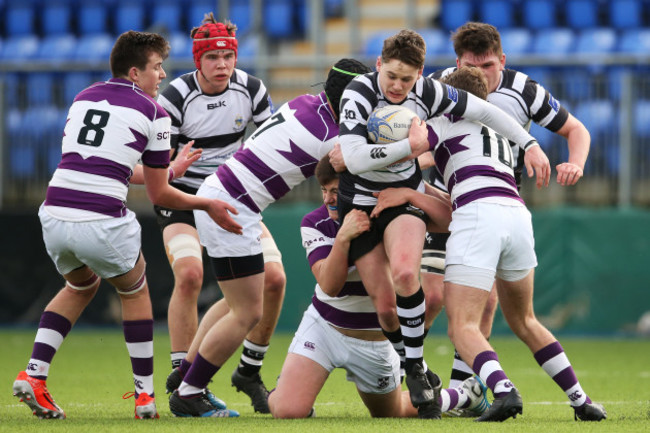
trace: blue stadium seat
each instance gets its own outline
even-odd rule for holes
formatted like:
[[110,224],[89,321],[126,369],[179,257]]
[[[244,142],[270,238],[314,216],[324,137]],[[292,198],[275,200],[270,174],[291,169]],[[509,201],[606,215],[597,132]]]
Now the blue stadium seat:
[[123,0],[118,2],[115,13],[113,33],[119,35],[127,31],[132,30],[141,31],[145,30],[146,25],[145,20],[145,6],[142,1],[134,0]]
[[618,119],[617,116],[617,111],[612,101],[605,99],[595,99],[591,100],[584,100],[577,104],[573,114],[582,122],[592,135],[592,136],[605,133],[610,133],[615,130]]
[[599,23],[599,10],[600,0],[567,0],[565,4],[565,18],[568,26],[574,29],[584,29],[598,27]]
[[383,43],[386,38],[396,33],[391,30],[387,31],[383,31],[372,34],[365,42],[363,48],[363,54],[372,58],[375,58],[381,54],[383,47]]
[[621,33],[620,40],[618,47],[618,52],[622,53],[639,55],[645,57],[650,51],[650,28],[644,28],[642,29],[630,29]]
[[100,0],[84,0],[79,3],[77,12],[77,29],[80,36],[100,34],[105,34],[109,30],[108,25],[109,21],[108,6]]
[[91,34],[80,37],[79,42],[75,50],[74,57],[76,60],[97,61],[108,61],[114,42],[114,37],[106,33]]
[[72,13],[71,8],[71,1],[67,0],[48,0],[43,6],[41,14],[41,26],[44,36],[53,35],[60,35],[72,33],[71,22]]
[[36,56],[39,60],[46,60],[57,63],[64,62],[72,59],[74,54],[77,43],[77,39],[71,34],[55,34],[57,35],[46,36],[43,38],[39,46]]
[[[219,21],[223,21],[224,18],[228,18],[232,20],[230,17],[219,17],[218,1],[214,0],[194,0],[189,3],[187,13],[187,28],[191,29],[198,26],[202,23],[205,14],[213,11],[215,18]],[[232,9],[232,2],[230,7]]]
[[[230,7],[230,20],[238,26],[237,35],[244,35],[251,30],[252,24],[252,15],[250,1],[248,0],[239,0],[236,2],[231,2]],[[265,17],[264,20],[269,19]]]
[[264,25],[267,35],[273,38],[290,38],[293,34],[293,6],[291,0],[267,0],[264,4],[263,11],[264,21]]
[[641,27],[642,23],[642,5],[641,0],[609,0],[609,25],[620,30],[624,30]]
[[7,131],[8,141],[6,145],[9,155],[9,162],[8,167],[10,177],[23,179],[35,176],[37,171],[37,154],[36,150],[26,138],[27,125],[24,120],[23,112],[17,109],[12,109],[7,114],[5,119],[7,127]]
[[31,1],[12,0],[7,2],[6,9],[4,13],[4,20],[3,24],[5,36],[8,38],[19,36],[25,36],[35,34],[35,25],[36,21],[35,6],[33,2]]
[[4,85],[4,99],[9,109],[14,109],[19,107],[22,103],[22,99],[20,96],[20,91],[21,79],[19,74],[14,72],[7,72],[0,75],[0,81],[2,81]]
[[448,32],[441,29],[433,29],[430,28],[426,29],[421,29],[417,31],[423,38],[426,44],[427,54],[428,56],[437,55],[447,55],[453,52],[453,46]]
[[523,9],[523,22],[524,26],[530,29],[536,30],[553,28],[558,26],[557,17],[556,0],[527,0],[522,3]]
[[473,20],[473,16],[474,6],[472,0],[442,0],[440,3],[440,23],[443,29],[454,31],[460,26],[467,22]]
[[21,36],[16,36],[5,39],[0,54],[0,60],[9,63],[19,63],[33,58],[37,53],[39,45],[39,39],[34,35],[25,35]]
[[50,72],[36,72],[27,74],[26,79],[26,95],[28,107],[44,105],[45,104],[53,104],[54,98],[54,85],[55,83],[54,74]]
[[63,97],[65,106],[67,107],[71,104],[78,93],[93,83],[93,79],[92,74],[88,71],[77,71],[73,72],[68,72],[63,75]]
[[515,26],[515,5],[512,0],[485,0],[480,3],[480,21],[491,24],[496,27],[501,31]]
[[503,50],[506,55],[516,55],[527,54],[531,45],[533,38],[530,31],[524,28],[508,28],[500,31]]
[[189,33],[179,32],[175,32],[169,35],[169,41],[171,49],[170,52],[170,59],[174,61],[185,60],[193,60],[192,47],[192,42]]
[[531,125],[530,134],[535,137],[544,151],[548,153],[551,148],[555,138],[556,134],[543,127],[540,126],[533,122]]
[[573,49],[575,40],[575,34],[571,29],[565,28],[552,28],[538,31],[534,39],[532,49],[534,54],[542,54],[552,56],[564,57]]
[[594,78],[588,69],[581,67],[569,67],[567,68],[562,68],[560,72],[562,77],[559,84],[562,88],[560,94],[562,98],[567,98],[574,101],[578,101],[594,97],[593,92],[592,85]]
[[639,137],[646,138],[650,138],[650,100],[638,100],[635,105],[634,110],[634,130],[635,134]]
[[336,17],[343,16],[344,10],[344,0],[324,0],[324,12],[326,17]]
[[588,55],[599,54],[605,54],[611,52],[616,48],[617,40],[617,35],[614,29],[607,27],[601,27],[599,28],[585,29],[578,34],[576,42],[575,51],[578,54],[584,54]]
[[45,164],[49,176],[53,173],[61,159],[62,151],[62,137],[66,123],[67,113],[67,109],[61,109],[56,112],[49,129],[46,139]]
[[[239,40],[238,53],[238,58],[243,59],[249,60],[253,60],[260,51],[259,47],[260,43],[259,38],[254,35],[249,35]],[[251,70],[248,67],[247,70]]]
[[[172,33],[181,31],[182,4],[174,0],[159,0],[152,5],[151,26],[155,28],[163,28],[168,33]],[[189,34],[189,29],[187,29],[187,33]]]

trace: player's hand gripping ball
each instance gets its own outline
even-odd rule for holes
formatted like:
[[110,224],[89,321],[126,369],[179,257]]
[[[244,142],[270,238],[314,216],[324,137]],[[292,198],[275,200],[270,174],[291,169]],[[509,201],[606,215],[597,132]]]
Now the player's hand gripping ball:
[[368,137],[373,143],[380,144],[385,144],[401,140],[408,137],[412,119],[418,116],[413,111],[405,107],[394,105],[388,105],[383,107],[375,109],[368,118],[367,127]]

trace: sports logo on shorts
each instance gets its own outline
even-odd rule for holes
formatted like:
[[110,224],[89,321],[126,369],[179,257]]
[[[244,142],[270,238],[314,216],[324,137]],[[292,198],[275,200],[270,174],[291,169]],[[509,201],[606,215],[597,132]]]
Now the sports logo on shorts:
[[447,88],[448,98],[452,100],[455,103],[459,102],[458,101],[458,91],[457,89],[453,87],[448,85]]
[[377,384],[378,389],[382,389],[386,388],[389,384],[390,380],[390,377],[383,377],[378,379]]
[[305,341],[304,344],[304,348],[308,350],[314,351],[316,348],[316,347],[315,343],[309,341]]

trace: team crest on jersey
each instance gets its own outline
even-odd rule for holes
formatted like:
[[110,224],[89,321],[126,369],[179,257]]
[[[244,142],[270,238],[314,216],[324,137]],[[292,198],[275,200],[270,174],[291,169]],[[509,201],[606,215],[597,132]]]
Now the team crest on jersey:
[[451,86],[447,86],[447,88],[448,98],[455,102],[456,104],[458,101],[458,90],[455,88]]
[[242,126],[244,121],[242,116],[238,114],[235,119],[235,130],[240,130]]
[[558,112],[559,108],[559,102],[552,96],[550,96],[549,101],[548,103],[555,112]]

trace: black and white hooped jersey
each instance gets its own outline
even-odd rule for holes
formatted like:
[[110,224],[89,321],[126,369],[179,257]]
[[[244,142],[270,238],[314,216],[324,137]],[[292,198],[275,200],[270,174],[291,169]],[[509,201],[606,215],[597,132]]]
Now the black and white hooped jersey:
[[270,97],[265,86],[261,80],[239,69],[235,69],[226,90],[218,94],[205,94],[198,85],[197,71],[185,74],[171,81],[168,87],[160,94],[158,101],[167,111],[172,118],[171,141],[172,148],[178,150],[190,141],[194,140],[193,148],[202,148],[203,152],[200,159],[189,167],[184,176],[173,181],[172,185],[194,194],[205,178],[212,173],[241,147],[248,123],[252,121],[258,126],[270,117],[273,109]]
[[[348,275],[343,287],[337,296],[332,297],[326,294],[317,282],[312,300],[312,305],[327,322],[337,327],[350,329],[381,330],[374,305],[361,281],[360,275],[353,264],[348,265]],[[310,267],[329,256],[335,241],[336,235],[340,227],[339,222],[330,219],[326,206],[324,205],[304,216],[300,228],[303,247],[305,248]]]
[[[402,162],[397,162],[411,154],[409,140],[405,139],[388,144],[377,145],[369,142],[367,131],[367,120],[373,110],[391,104],[383,94],[378,83],[379,73],[375,72],[357,76],[346,88],[342,96],[340,115],[340,142],[344,160],[348,169],[340,178],[339,194],[345,200],[361,206],[372,206],[377,202],[372,193],[388,187],[399,187],[422,188],[421,173],[415,159]],[[492,105],[471,94],[427,77],[420,77],[407,97],[400,105],[408,108],[415,112],[421,120],[427,120],[444,113],[479,121],[492,127],[498,132],[522,146],[526,146],[533,138],[513,120]]]
[[[514,119],[528,131],[532,121],[553,132],[557,132],[566,122],[568,118],[568,112],[552,94],[542,86],[524,73],[511,69],[504,69],[501,74],[501,79],[496,90],[488,95],[487,100],[500,108]],[[518,186],[520,186],[523,167],[524,152],[515,144],[511,143],[512,150],[515,157],[516,164],[514,168]],[[437,79],[441,78],[455,71],[456,66],[431,73],[430,77]],[[435,170],[433,170],[431,179],[434,183]],[[435,181],[436,186],[440,186],[439,179]]]
[[243,146],[212,175],[205,179],[206,184],[220,188],[241,202],[254,212],[261,212],[271,203],[282,197],[294,187],[313,175],[318,161],[330,151],[338,139],[339,126],[323,92],[318,95],[302,95],[284,104],[246,140]]
[[72,221],[86,221],[124,217],[127,213],[126,200],[133,169],[139,162],[147,166],[165,169],[169,164],[170,145],[169,141],[170,119],[165,110],[152,98],[132,82],[119,78],[113,78],[107,81],[96,83],[77,94],[69,110],[62,140],[62,157],[48,185],[44,206],[49,214],[61,220]]

